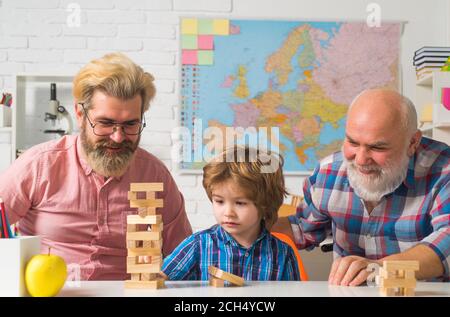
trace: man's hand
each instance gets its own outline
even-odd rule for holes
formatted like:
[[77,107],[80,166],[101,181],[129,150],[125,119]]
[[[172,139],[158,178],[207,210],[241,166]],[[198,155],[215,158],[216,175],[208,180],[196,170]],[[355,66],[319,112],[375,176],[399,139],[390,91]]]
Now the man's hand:
[[370,260],[362,257],[356,256],[347,256],[335,260],[332,265],[329,277],[329,284],[335,285],[350,286],[357,286],[365,282],[367,278],[371,272],[366,270],[367,266],[371,263],[375,263],[379,264],[379,262],[374,260]]

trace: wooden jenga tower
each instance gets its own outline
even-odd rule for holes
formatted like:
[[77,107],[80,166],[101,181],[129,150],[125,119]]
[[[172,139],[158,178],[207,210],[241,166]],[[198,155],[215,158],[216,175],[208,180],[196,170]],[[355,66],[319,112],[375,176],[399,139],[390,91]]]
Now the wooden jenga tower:
[[414,296],[416,284],[415,271],[419,270],[419,261],[384,261],[379,273],[380,277],[380,291],[382,295],[387,296]]
[[[131,208],[138,208],[139,215],[127,215],[127,232],[126,237],[128,253],[127,260],[127,273],[131,273],[131,280],[125,280],[125,288],[151,288],[155,289],[164,287],[164,279],[158,278],[158,274],[161,270],[162,264],[162,233],[163,227],[162,216],[157,214],[156,209],[163,207],[163,199],[156,199],[155,192],[163,191],[163,183],[131,183],[128,195]],[[139,195],[145,194],[145,198],[138,200],[138,192],[142,192]]]

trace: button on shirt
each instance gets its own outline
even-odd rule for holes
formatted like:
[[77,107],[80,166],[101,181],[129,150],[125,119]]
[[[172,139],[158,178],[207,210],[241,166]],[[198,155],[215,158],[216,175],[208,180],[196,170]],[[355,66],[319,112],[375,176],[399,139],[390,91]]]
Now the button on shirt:
[[95,173],[80,156],[81,144],[78,136],[65,136],[55,141],[51,141],[32,147],[23,154],[1,175],[0,192],[5,204],[8,217],[11,223],[18,221],[19,232],[23,235],[39,235],[41,239],[42,252],[46,254],[50,246],[52,253],[63,257],[69,267],[79,268],[82,280],[122,280],[128,278],[126,271],[126,239],[127,215],[136,214],[138,210],[130,207],[127,195],[132,182],[164,182],[164,191],[155,195],[164,200],[164,208],[157,209],[163,220],[163,254],[167,255],[184,239],[191,234],[192,230],[185,212],[184,200],[168,170],[160,160],[139,147],[126,173],[120,177],[105,178]]
[[305,182],[303,187],[304,201],[299,207],[295,216],[289,216],[298,248],[312,248],[325,239],[331,226],[334,242],[334,257],[355,255],[373,259],[379,259],[392,254],[400,253],[420,243],[429,246],[440,258],[444,267],[444,275],[440,280],[449,280],[450,248],[450,148],[445,144],[423,137],[415,155],[410,159],[406,179],[394,192],[383,197],[379,203],[369,215],[364,203],[355,193],[349,183],[341,151],[322,160],[321,164]]
[[225,271],[242,277],[246,280],[300,280],[299,271],[294,253],[290,246],[274,237],[264,228],[259,236],[250,248],[243,247],[228,233],[218,224],[208,229],[198,232],[184,240],[164,261],[162,271],[172,280],[208,280],[208,267],[211,265]]

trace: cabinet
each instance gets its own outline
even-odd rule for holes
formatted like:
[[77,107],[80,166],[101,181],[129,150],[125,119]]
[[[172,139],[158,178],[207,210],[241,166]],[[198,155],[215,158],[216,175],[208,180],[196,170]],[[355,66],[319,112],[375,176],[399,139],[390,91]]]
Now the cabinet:
[[11,161],[15,160],[18,155],[27,149],[37,144],[59,138],[62,134],[54,131],[67,131],[69,128],[68,120],[58,116],[57,120],[46,120],[46,113],[51,112],[50,99],[50,87],[51,83],[56,83],[56,98],[67,111],[71,119],[75,134],[76,126],[73,97],[72,96],[72,83],[74,75],[68,74],[38,74],[22,73],[15,75],[15,93],[14,98],[15,102],[12,109],[12,130]]
[[426,105],[431,105],[432,109],[432,120],[423,124],[420,129],[421,129],[424,135],[445,143],[450,144],[450,110],[446,109],[441,103],[441,94],[444,87],[450,88],[450,72],[446,72],[436,71],[416,82],[416,105],[419,109],[419,121],[420,119],[420,114]]

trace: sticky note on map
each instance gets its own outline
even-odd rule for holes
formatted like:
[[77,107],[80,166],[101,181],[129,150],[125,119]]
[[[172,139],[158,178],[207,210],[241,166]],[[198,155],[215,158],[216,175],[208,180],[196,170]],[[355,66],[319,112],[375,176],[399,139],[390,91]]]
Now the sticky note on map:
[[198,65],[213,65],[214,61],[214,51],[210,50],[199,50],[198,53]]
[[229,35],[229,20],[227,19],[215,19],[213,22],[213,29],[214,35]]
[[182,19],[181,24],[181,34],[198,34],[198,20],[196,19]]
[[199,48],[198,45],[198,39],[197,41],[198,36],[196,35],[192,35],[182,34],[181,37],[181,43],[182,49],[195,49]]
[[187,65],[197,65],[198,63],[198,55],[196,50],[182,50],[182,64]]
[[214,36],[210,35],[198,35],[197,44],[198,42],[198,49],[205,50],[212,50],[213,48],[213,44]]
[[213,21],[212,19],[199,19],[198,22],[198,34],[207,34],[209,35],[214,34]]

